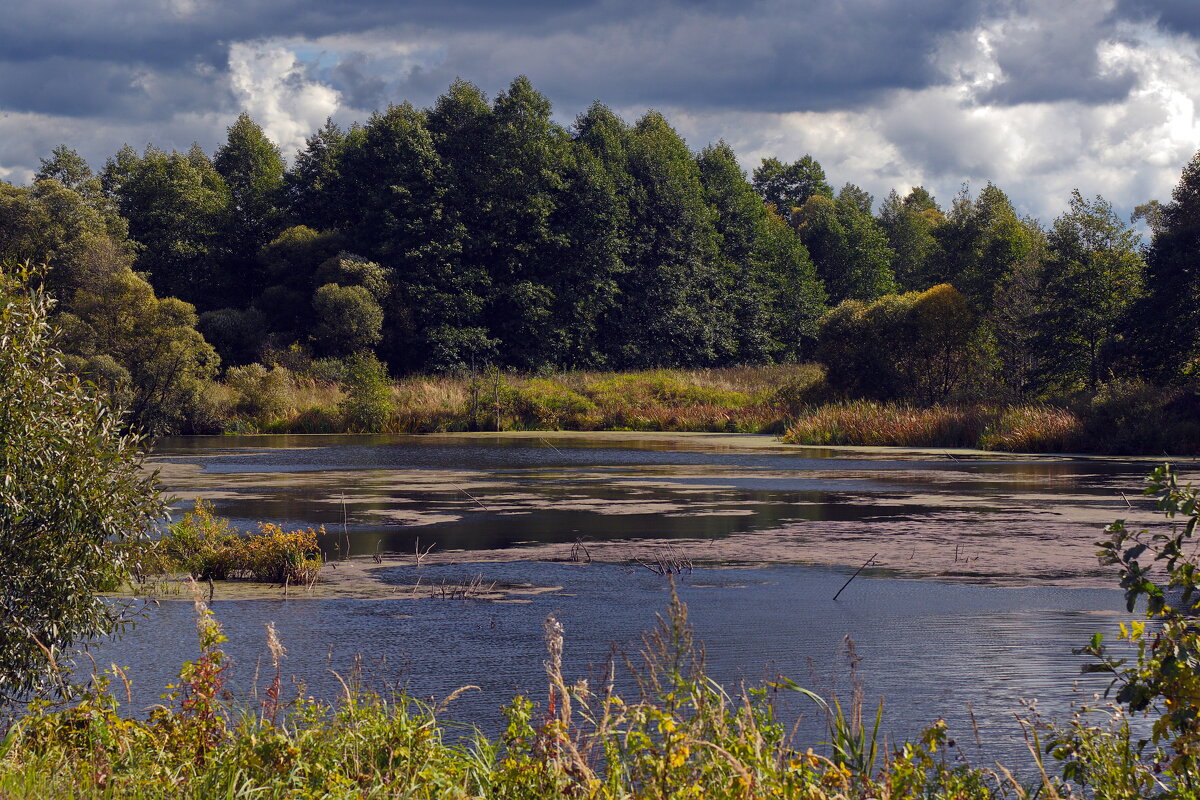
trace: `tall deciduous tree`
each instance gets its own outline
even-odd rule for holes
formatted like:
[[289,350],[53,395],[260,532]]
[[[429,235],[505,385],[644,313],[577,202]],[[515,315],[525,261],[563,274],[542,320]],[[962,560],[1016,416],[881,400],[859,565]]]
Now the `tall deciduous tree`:
[[933,270],[936,264],[938,243],[933,231],[944,221],[944,216],[931,195],[922,187],[914,187],[903,199],[893,190],[881,205],[879,219],[894,253],[892,269],[899,287],[905,290],[923,290],[939,282]]
[[1070,201],[1069,210],[1056,220],[1049,235],[1043,294],[1044,312],[1041,316],[1038,342],[1046,367],[1043,381],[1047,386],[1070,390],[1084,384],[1093,393],[1112,365],[1113,349],[1127,311],[1142,293],[1144,264],[1139,253],[1139,237],[1114,212],[1111,205],[1099,196],[1089,202],[1076,190]]
[[827,182],[824,170],[816,160],[807,154],[793,163],[787,164],[774,157],[765,158],[753,174],[753,185],[765,202],[775,207],[777,212],[786,219],[790,217],[794,210],[803,206],[814,194],[833,198],[832,188]]
[[872,300],[895,290],[895,281],[890,266],[893,256],[884,232],[872,216],[864,212],[853,197],[836,200],[820,194],[811,196],[793,215],[792,222],[809,252],[831,300],[836,303],[846,299]]
[[142,246],[136,262],[137,269],[148,274],[156,291],[163,295],[175,296],[207,309],[220,304],[216,294],[221,278],[219,271],[223,256],[220,235],[228,215],[231,194],[224,180],[197,144],[186,153],[166,152],[149,145],[141,155],[126,145],[107,163],[102,178],[106,192],[115,198],[122,216],[128,221],[130,237]]
[[1185,166],[1170,203],[1161,206],[1151,220],[1154,233],[1147,255],[1147,295],[1137,306],[1131,327],[1139,339],[1140,360],[1148,376],[1160,380],[1176,380],[1186,371],[1194,375],[1200,370],[1200,304],[1195,300],[1200,293],[1200,152]]
[[620,281],[623,300],[620,316],[614,322],[611,349],[616,366],[708,365],[725,360],[737,345],[731,340],[732,324],[729,310],[721,304],[722,275],[719,266],[715,211],[706,203],[698,168],[684,141],[658,112],[649,112],[632,128],[629,147],[629,173],[632,178],[629,268]]
[[281,209],[285,164],[278,147],[268,139],[261,127],[244,111],[228,129],[227,140],[215,153],[212,166],[223,179],[229,194],[229,202],[221,234],[225,253],[223,294],[233,302],[240,296],[246,303],[265,289],[264,278],[257,258],[259,251],[281,230],[283,215]]
[[934,235],[938,242],[938,264],[930,276],[939,281],[949,281],[967,297],[977,312],[985,313],[991,308],[996,287],[1014,267],[1027,257],[1034,243],[1028,228],[1017,215],[1005,193],[990,183],[973,199],[965,186],[956,198],[945,222],[934,229]]

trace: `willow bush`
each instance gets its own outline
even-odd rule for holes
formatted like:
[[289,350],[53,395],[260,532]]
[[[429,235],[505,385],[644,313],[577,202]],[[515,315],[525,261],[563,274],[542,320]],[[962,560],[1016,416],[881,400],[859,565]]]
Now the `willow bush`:
[[0,267],[0,702],[21,700],[46,689],[65,689],[56,665],[64,650],[85,639],[110,633],[126,621],[124,606],[99,599],[97,592],[128,580],[137,570],[138,543],[167,512],[156,488],[156,477],[143,470],[142,438],[125,431],[122,417],[94,386],[65,370],[48,319],[53,303],[39,286],[39,273],[9,263]]

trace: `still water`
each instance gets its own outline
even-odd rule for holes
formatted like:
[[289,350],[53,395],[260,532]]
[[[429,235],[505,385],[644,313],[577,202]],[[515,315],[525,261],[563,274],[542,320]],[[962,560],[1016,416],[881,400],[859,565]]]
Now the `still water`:
[[[442,697],[464,684],[482,688],[455,701],[450,716],[495,731],[499,705],[518,691],[543,698],[543,620],[552,613],[565,625],[568,676],[596,675],[613,652],[633,654],[669,598],[666,581],[637,563],[667,543],[696,565],[679,579],[679,590],[715,677],[727,683],[756,683],[783,674],[823,694],[849,695],[845,637],[853,639],[869,705],[885,697],[884,729],[893,742],[944,716],[972,763],[1028,762],[1014,716],[1022,698],[1038,698],[1041,711],[1059,715],[1106,684],[1094,677],[1076,689],[1082,659],[1070,653],[1097,631],[1111,632],[1123,616],[1121,597],[1091,556],[1100,526],[1117,516],[1150,518],[1136,495],[1149,464],[1133,461],[784,448],[761,436],[544,435],[522,436],[181,438],[160,443],[154,459],[183,508],[198,495],[246,528],[259,519],[328,527],[324,547],[330,555],[380,553],[377,579],[399,587],[481,579],[554,589],[510,603],[432,599],[403,590],[377,599],[222,599],[219,588],[214,608],[230,639],[233,691],[248,694],[265,648],[263,625],[274,620],[289,654],[285,667],[315,696],[332,697],[357,662],[376,688],[403,687],[420,697]],[[195,647],[190,604],[169,600],[158,603],[126,639],[97,648],[99,661],[130,665],[136,688],[135,705],[149,705]],[[814,708],[792,700],[785,713],[802,714],[801,741],[820,742],[824,724]],[[876,561],[833,602],[834,592],[873,553]],[[420,568],[412,555],[417,540],[436,549]]]

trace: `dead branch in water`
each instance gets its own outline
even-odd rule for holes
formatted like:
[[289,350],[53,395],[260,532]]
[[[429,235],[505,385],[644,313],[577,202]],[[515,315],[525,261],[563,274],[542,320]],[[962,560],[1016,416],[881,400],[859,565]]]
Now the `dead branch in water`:
[[834,596],[832,600],[836,601],[844,589],[868,566],[873,564],[878,553],[875,553],[861,566],[855,572],[843,585]]
[[636,563],[654,573],[663,576],[691,573],[693,566],[692,561],[684,556],[675,546],[669,545],[656,551],[653,558],[649,561],[638,559]]

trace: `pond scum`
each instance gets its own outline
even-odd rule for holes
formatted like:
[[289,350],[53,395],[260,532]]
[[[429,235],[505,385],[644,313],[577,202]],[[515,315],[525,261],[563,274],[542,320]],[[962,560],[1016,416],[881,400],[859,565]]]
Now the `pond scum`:
[[[707,676],[702,647],[693,642],[686,609],[672,589],[669,609],[643,638],[640,653],[623,664],[636,681],[635,697],[615,693],[616,664],[595,683],[568,680],[562,671],[564,629],[552,616],[546,619],[545,701],[517,696],[505,706],[506,729],[494,738],[444,718],[464,687],[434,706],[405,695],[373,692],[356,675],[340,676],[342,695],[329,703],[308,696],[303,686],[283,679],[286,651],[271,624],[265,632],[272,662],[265,680],[256,673],[251,697],[234,701],[225,687],[225,635],[193,582],[200,657],[182,666],[179,679],[144,720],[122,716],[120,698],[133,696],[125,669],[94,673],[61,708],[41,700],[9,724],[0,741],[0,797],[161,798],[662,798],[797,798],[807,800],[1046,798],[1200,798],[1200,625],[1200,569],[1184,549],[1200,518],[1200,496],[1164,466],[1148,479],[1163,515],[1187,519],[1170,534],[1127,531],[1119,520],[1107,529],[1108,539],[1099,543],[1102,562],[1119,566],[1130,612],[1142,597],[1152,624],[1136,622],[1121,630],[1136,656],[1133,664],[1110,655],[1098,633],[1082,651],[1096,659],[1089,670],[1111,674],[1120,706],[1081,707],[1067,722],[1045,721],[1031,704],[1021,718],[1032,759],[1016,774],[1000,764],[970,764],[939,719],[914,740],[896,745],[878,739],[883,706],[865,718],[861,702],[827,701],[785,679],[730,691]],[[803,744],[776,711],[775,698],[791,691],[805,696],[827,720],[827,741]],[[1126,710],[1155,715],[1151,741],[1134,741]],[[1138,563],[1151,558],[1167,569],[1154,572]]]

